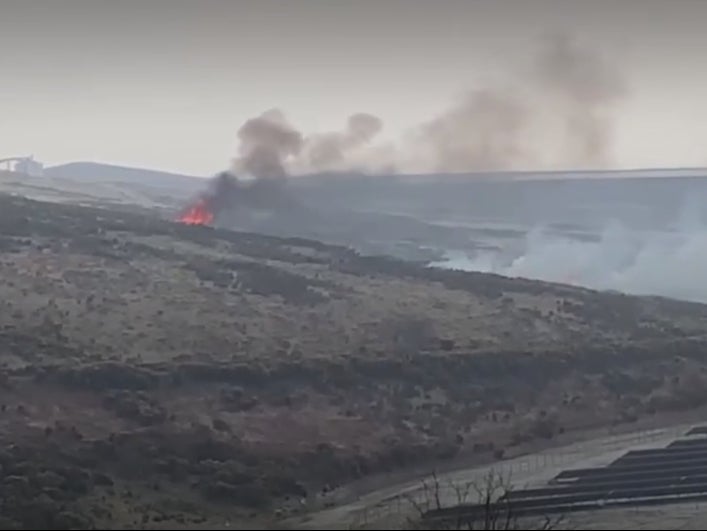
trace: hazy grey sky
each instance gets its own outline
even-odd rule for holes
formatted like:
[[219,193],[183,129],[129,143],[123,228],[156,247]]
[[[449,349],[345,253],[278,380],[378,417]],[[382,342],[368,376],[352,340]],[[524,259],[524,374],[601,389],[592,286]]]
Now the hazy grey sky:
[[624,72],[631,91],[617,114],[616,162],[621,166],[707,165],[707,31],[707,2],[700,0],[505,0],[501,1],[329,0],[246,1],[229,0],[0,0],[0,157],[32,153],[49,164],[75,160],[96,160],[207,175],[222,168],[235,153],[236,131],[245,119],[277,106],[303,131],[312,132],[341,127],[351,112],[364,111],[379,115],[385,122],[384,136],[393,139],[445,109],[459,93],[511,73],[522,84],[521,67],[542,34],[562,29],[608,57]]

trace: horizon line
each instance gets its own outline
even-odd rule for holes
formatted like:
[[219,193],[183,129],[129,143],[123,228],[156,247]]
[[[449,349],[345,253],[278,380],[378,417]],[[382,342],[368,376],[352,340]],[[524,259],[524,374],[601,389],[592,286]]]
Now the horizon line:
[[[407,177],[416,178],[437,176],[442,178],[465,177],[525,176],[538,175],[566,175],[589,174],[606,174],[671,172],[690,172],[703,171],[707,173],[707,166],[675,166],[639,167],[624,168],[550,169],[496,170],[478,170],[451,172],[369,172],[358,170],[324,171],[313,173],[288,175],[292,178],[306,178],[332,176],[348,177],[358,176],[374,178]],[[79,160],[45,166],[45,171],[78,164],[89,164],[117,168],[127,170],[149,171],[199,179],[208,178],[219,173],[219,170],[205,176],[183,173],[177,171],[150,167],[131,166],[120,163],[95,161],[96,160]]]

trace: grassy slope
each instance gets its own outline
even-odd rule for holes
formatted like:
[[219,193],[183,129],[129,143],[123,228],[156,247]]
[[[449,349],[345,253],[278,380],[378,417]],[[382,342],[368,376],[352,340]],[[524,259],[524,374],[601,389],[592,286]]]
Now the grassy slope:
[[559,431],[631,420],[658,410],[686,408],[703,403],[707,306],[658,299],[636,298],[489,275],[431,270],[382,258],[364,258],[344,249],[302,240],[286,240],[180,225],[137,215],[0,197],[0,356],[3,386],[0,390],[0,496],[4,527],[11,525],[85,526],[97,523],[125,526],[191,525],[289,510],[319,489],[375,472],[472,453],[499,455],[530,439],[554,437]]

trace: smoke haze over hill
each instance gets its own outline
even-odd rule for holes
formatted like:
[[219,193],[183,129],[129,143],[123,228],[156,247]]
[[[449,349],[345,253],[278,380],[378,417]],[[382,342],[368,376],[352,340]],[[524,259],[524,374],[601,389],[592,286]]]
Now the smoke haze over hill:
[[707,261],[707,227],[702,221],[699,209],[692,204],[684,208],[673,229],[662,231],[633,229],[618,221],[609,221],[594,241],[573,238],[552,233],[540,226],[530,232],[518,251],[507,254],[496,251],[481,252],[470,257],[454,252],[440,265],[451,268],[496,273],[512,277],[523,277],[578,285],[601,290],[614,290],[630,294],[662,296],[707,303],[707,286],[704,282],[704,265]]
[[308,134],[297,130],[279,109],[273,109],[247,121],[239,130],[240,154],[236,168],[254,176],[282,177],[287,173],[314,173],[323,171],[406,172],[453,172],[561,168],[602,168],[611,164],[613,156],[614,111],[627,95],[626,82],[615,68],[605,59],[566,35],[552,35],[542,41],[536,58],[526,72],[510,72],[503,85],[475,87],[439,114],[415,127],[399,143],[375,143],[384,126],[383,120],[375,115],[359,112],[351,115],[342,130]]

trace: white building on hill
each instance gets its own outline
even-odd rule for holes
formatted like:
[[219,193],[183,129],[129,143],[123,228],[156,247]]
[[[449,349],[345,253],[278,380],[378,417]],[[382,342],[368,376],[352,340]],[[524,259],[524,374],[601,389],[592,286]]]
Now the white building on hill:
[[40,162],[35,160],[31,154],[29,157],[13,157],[0,159],[0,164],[6,165],[8,170],[15,172],[20,173],[34,177],[42,177],[44,173],[44,165]]

